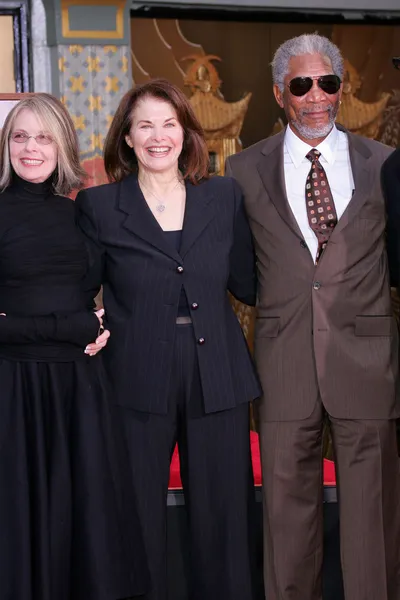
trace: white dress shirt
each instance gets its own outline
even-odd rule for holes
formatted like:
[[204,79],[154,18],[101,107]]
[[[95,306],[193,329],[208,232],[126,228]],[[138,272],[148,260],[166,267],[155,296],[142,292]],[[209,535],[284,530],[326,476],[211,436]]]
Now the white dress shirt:
[[[318,246],[318,241],[316,236],[309,224],[306,207],[305,194],[306,179],[311,167],[311,162],[305,157],[312,147],[300,139],[288,125],[285,132],[284,147],[284,170],[287,198],[292,211],[315,263]],[[329,135],[315,148],[322,154],[319,159],[325,170],[334,200],[338,221],[346,208],[354,192],[354,181],[350,161],[347,135],[334,126]]]

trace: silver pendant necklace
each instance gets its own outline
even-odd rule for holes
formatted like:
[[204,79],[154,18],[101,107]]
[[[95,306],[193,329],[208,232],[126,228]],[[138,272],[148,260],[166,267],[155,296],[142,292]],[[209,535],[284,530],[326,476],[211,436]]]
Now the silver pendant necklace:
[[[138,179],[140,185],[142,186],[157,200],[158,204],[156,204],[155,208],[159,213],[163,213],[167,207],[166,203],[162,200],[150,189],[144,184],[142,180]],[[169,193],[170,194],[179,186],[181,182],[178,178],[178,180],[176,184],[171,190]]]

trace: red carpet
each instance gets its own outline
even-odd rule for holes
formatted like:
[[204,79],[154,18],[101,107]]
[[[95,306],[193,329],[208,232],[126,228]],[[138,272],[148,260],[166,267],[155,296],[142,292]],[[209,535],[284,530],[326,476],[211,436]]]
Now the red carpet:
[[[261,485],[261,470],[258,434],[254,432],[250,432],[252,457],[255,485]],[[175,448],[171,464],[169,488],[172,489],[180,489],[182,486],[180,477],[179,458],[177,448]],[[334,463],[332,461],[324,459],[324,485],[333,486],[336,484]]]

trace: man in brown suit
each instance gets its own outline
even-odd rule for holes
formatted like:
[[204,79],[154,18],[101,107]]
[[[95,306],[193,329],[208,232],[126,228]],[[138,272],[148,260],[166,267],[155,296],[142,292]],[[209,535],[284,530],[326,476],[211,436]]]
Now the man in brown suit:
[[394,422],[400,412],[396,389],[398,373],[398,333],[392,313],[385,236],[385,208],[380,185],[380,169],[391,150],[377,142],[348,133],[334,123],[342,94],[343,61],[338,48],[327,39],[317,35],[304,35],[286,42],[277,50],[272,64],[275,99],[284,108],[289,124],[286,130],[228,159],[226,171],[241,183],[254,237],[258,264],[259,283],[255,343],[255,355],[264,394],[259,407],[264,501],[265,583],[267,600],[321,600],[322,526],[322,432],[324,420],[329,421],[335,454],[340,507],[341,555],[346,600],[400,600],[399,565],[400,541],[397,514],[399,473]]

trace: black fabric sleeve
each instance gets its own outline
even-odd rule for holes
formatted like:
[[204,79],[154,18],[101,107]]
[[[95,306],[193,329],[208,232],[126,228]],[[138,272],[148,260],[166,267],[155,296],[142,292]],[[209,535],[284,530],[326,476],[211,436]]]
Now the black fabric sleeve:
[[390,283],[392,287],[400,288],[400,150],[396,150],[386,161],[383,165],[381,175],[382,188],[385,200],[387,217],[386,230],[386,237],[388,261],[390,277]]
[[0,316],[0,343],[4,344],[8,343],[21,344],[48,342],[68,342],[84,348],[89,343],[96,339],[99,331],[99,321],[96,315],[91,311],[83,311],[64,315],[54,315],[39,317],[26,317]]
[[230,273],[228,283],[228,288],[235,298],[248,305],[254,306],[256,303],[257,285],[256,268],[256,260],[253,240],[247,217],[245,212],[242,193],[239,184],[232,178],[233,191],[235,202],[235,214],[233,236],[233,242],[230,254]]

